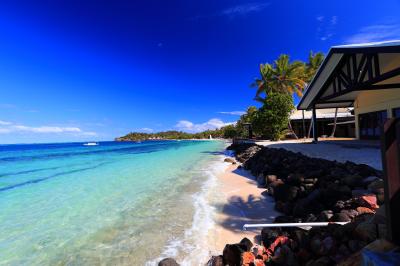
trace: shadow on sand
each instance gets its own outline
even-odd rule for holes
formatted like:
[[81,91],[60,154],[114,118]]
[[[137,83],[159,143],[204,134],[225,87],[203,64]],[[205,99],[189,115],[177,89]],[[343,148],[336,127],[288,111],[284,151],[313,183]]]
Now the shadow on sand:
[[[245,197],[238,195],[233,195],[228,198],[227,203],[216,206],[217,211],[223,214],[225,218],[218,223],[226,229],[238,233],[243,232],[243,224],[268,223],[273,222],[274,218],[280,214],[274,209],[275,204],[273,198],[262,193],[258,194],[250,194]],[[236,169],[231,172],[241,176],[247,178],[252,185],[257,186],[257,184],[253,176],[243,169]],[[255,233],[260,233],[260,229],[247,230]]]

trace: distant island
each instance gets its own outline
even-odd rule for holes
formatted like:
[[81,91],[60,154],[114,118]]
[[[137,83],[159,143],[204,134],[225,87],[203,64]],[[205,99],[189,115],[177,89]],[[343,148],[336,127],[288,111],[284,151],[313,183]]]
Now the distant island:
[[176,139],[180,140],[189,139],[206,139],[215,138],[230,138],[229,129],[228,131],[226,126],[222,128],[213,130],[207,130],[202,132],[196,133],[190,133],[179,131],[167,131],[154,133],[132,132],[124,136],[115,138],[115,141],[132,141],[155,140],[172,140]]

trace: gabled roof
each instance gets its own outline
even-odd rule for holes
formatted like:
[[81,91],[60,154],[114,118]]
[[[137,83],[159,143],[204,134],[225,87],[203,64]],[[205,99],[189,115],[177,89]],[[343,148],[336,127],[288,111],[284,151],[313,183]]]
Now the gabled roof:
[[314,107],[318,108],[350,107],[358,95],[362,90],[373,89],[387,89],[396,87],[400,87],[400,40],[391,41],[348,45],[335,46],[331,48],[327,56],[319,68],[317,72],[307,88],[305,93],[297,107],[300,110],[307,110]]

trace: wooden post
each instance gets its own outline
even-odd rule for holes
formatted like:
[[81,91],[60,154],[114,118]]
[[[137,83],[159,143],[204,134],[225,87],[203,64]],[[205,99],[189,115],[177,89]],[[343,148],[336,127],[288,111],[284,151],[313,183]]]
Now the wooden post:
[[381,144],[382,164],[384,179],[385,206],[387,226],[387,238],[395,244],[400,245],[400,191],[400,118],[394,118],[387,120],[383,127],[381,138]]
[[312,110],[312,114],[313,130],[313,142],[316,143],[318,142],[318,134],[317,125],[316,110],[315,105]]

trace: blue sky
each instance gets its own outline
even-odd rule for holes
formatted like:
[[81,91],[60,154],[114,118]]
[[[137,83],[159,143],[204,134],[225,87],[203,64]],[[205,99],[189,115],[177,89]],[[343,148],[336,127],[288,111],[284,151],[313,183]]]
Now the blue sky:
[[172,129],[192,132],[220,126],[238,119],[238,114],[256,103],[252,100],[255,92],[249,86],[258,74],[259,63],[270,62],[282,53],[289,53],[292,59],[306,59],[310,50],[327,52],[331,45],[400,39],[399,1],[296,1],[182,1],[93,1],[0,1],[0,143],[20,143],[97,140],[110,140],[131,131],[153,132]]

